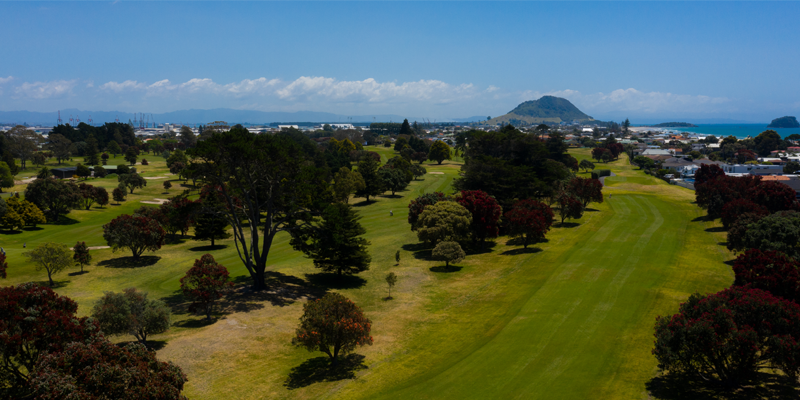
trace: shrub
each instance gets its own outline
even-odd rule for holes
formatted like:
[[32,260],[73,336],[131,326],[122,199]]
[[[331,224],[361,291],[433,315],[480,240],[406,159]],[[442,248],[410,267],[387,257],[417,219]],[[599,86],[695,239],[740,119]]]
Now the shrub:
[[748,213],[752,213],[764,216],[768,215],[769,211],[764,207],[754,203],[752,201],[745,199],[734,199],[726,204],[722,209],[721,218],[722,223],[725,229],[729,229],[741,215]]

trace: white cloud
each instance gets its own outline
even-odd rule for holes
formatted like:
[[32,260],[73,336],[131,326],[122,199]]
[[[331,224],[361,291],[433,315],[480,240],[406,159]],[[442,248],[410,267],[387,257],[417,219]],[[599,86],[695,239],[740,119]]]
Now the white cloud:
[[9,82],[14,79],[12,76],[7,76],[9,77],[5,78],[0,77],[0,84],[4,84],[8,82]]
[[475,91],[472,84],[453,85],[437,80],[423,80],[398,84],[394,82],[381,83],[372,78],[361,81],[338,81],[334,78],[318,77],[301,77],[276,91],[277,95],[282,99],[295,100],[299,98],[320,98],[339,101],[366,102],[371,103],[393,101],[431,101],[439,103],[447,103],[461,99],[471,98],[475,96]]
[[36,99],[43,99],[60,96],[71,93],[77,82],[76,80],[57,80],[59,81],[41,82],[36,82],[32,83],[26,82],[15,88],[15,94],[19,97],[26,97]]
[[146,87],[146,85],[132,80],[127,80],[120,83],[112,81],[101,85],[98,87],[102,90],[107,90],[119,93],[123,91],[136,90],[142,89]]

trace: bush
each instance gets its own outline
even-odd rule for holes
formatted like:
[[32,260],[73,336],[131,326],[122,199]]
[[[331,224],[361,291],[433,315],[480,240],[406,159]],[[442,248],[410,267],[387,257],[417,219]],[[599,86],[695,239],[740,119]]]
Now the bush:
[[446,262],[446,268],[450,269],[448,264],[462,261],[466,256],[466,254],[458,243],[453,241],[443,241],[436,245],[432,252],[432,255],[434,259]]
[[147,160],[143,158],[141,161],[141,165],[149,165],[148,161]]

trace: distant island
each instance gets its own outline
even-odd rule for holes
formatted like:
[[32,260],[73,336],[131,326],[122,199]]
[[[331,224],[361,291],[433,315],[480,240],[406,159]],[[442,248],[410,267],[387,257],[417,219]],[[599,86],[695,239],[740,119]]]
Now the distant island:
[[768,128],[800,128],[800,124],[794,116],[784,116],[784,117],[773,119],[771,123],[768,126]]
[[668,128],[675,128],[696,127],[698,126],[690,123],[682,122],[664,122],[666,123],[655,124],[657,125],[652,125],[653,127]]

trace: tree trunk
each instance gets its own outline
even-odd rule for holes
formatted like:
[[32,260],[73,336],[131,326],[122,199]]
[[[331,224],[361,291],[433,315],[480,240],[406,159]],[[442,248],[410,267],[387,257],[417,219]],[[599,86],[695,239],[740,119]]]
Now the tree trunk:
[[266,289],[265,276],[265,270],[257,268],[256,268],[254,276],[253,275],[254,280],[253,289],[256,291],[261,291]]
[[48,274],[49,284],[51,288],[54,286],[54,283],[52,279],[51,273],[48,269]]
[[212,248],[215,244],[215,240],[213,236],[212,235],[211,242],[211,243]]

